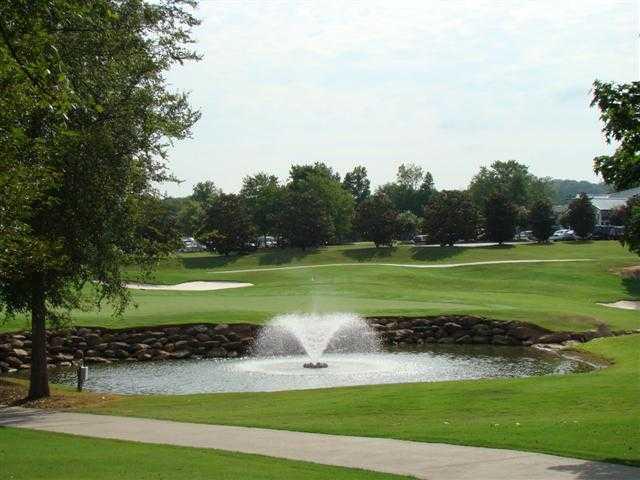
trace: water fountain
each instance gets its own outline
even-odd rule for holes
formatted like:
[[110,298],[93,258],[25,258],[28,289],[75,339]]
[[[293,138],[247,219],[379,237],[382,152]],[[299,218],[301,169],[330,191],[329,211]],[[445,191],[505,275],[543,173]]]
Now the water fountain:
[[356,315],[348,313],[333,313],[329,314],[290,314],[278,316],[262,329],[261,333],[256,342],[255,354],[262,357],[268,357],[298,354],[305,354],[309,357],[309,361],[303,363],[301,367],[313,369],[328,368],[328,363],[320,359],[325,352],[338,353],[372,353],[380,351],[380,343],[376,333],[364,320]]

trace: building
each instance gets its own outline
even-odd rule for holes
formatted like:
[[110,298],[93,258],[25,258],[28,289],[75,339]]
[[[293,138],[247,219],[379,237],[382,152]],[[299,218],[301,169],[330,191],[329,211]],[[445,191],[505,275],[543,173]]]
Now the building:
[[621,207],[626,205],[629,199],[640,194],[640,187],[630,189],[608,194],[589,195],[589,197],[596,210],[596,224],[601,225],[609,225],[609,218],[612,212]]

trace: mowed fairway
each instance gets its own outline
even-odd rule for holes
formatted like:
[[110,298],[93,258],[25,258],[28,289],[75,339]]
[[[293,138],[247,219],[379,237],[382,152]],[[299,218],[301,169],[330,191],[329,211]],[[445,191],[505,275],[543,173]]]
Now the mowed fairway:
[[[622,267],[638,263],[638,258],[615,242],[571,242],[546,245],[525,245],[498,247],[451,248],[400,246],[393,249],[376,249],[367,244],[340,246],[308,251],[275,249],[250,255],[228,257],[205,254],[184,254],[165,261],[149,281],[161,284],[172,284],[190,281],[235,281],[253,283],[254,287],[203,292],[165,291],[135,291],[131,294],[138,308],[129,308],[122,318],[114,318],[108,306],[99,312],[74,312],[73,317],[76,324],[118,327],[199,322],[265,322],[277,314],[295,311],[351,311],[366,315],[434,315],[448,313],[470,313],[502,319],[528,320],[551,329],[584,330],[604,321],[615,328],[635,328],[639,326],[638,313],[604,307],[596,303],[640,297],[640,280],[622,280],[615,272]],[[425,269],[378,265],[383,262],[404,265],[434,265],[517,260],[565,260],[589,260],[577,262],[497,264]],[[25,317],[19,317],[1,326],[2,330],[14,330],[26,327]],[[129,271],[130,278],[135,281],[135,271]]]

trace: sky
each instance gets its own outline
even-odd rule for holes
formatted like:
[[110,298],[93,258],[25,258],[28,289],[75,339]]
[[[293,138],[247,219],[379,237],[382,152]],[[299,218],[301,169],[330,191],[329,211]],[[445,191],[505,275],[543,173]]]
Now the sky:
[[197,181],[212,180],[227,193],[239,190],[244,176],[264,171],[286,179],[290,165],[323,161],[343,174],[357,165],[365,165],[374,186],[393,180],[399,164],[414,162],[432,173],[437,189],[464,188],[480,167],[498,160],[515,159],[527,165],[535,175],[596,181],[592,168],[593,157],[613,151],[603,139],[597,109],[589,107],[593,80],[627,82],[639,80],[640,0],[535,0],[454,0],[278,1],[202,0],[195,14],[203,21],[194,31],[196,49],[204,56],[202,61],[171,70],[167,77],[173,89],[190,92],[191,103],[203,113],[190,139],[177,142],[170,150],[169,168],[183,183],[163,185],[162,190],[173,196],[188,196]]

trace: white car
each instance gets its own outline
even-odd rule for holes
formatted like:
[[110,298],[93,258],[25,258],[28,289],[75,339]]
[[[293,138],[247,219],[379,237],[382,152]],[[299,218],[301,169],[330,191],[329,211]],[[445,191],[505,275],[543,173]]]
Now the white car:
[[561,229],[554,232],[554,233],[550,238],[551,241],[559,241],[576,240],[577,238],[574,231],[570,229]]

